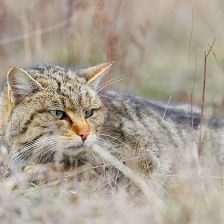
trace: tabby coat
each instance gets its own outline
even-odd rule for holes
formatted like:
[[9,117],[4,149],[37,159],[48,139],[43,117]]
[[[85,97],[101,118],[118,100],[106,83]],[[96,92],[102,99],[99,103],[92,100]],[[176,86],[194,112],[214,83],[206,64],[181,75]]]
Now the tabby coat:
[[[165,173],[173,172],[181,166],[184,153],[198,147],[200,117],[198,113],[191,114],[188,110],[164,105],[160,103],[146,100],[136,96],[127,95],[114,92],[102,93],[98,84],[100,77],[112,64],[105,63],[86,69],[71,71],[58,66],[38,66],[26,69],[14,67],[9,70],[6,83],[2,94],[1,123],[1,131],[2,141],[10,153],[11,157],[11,169],[16,172],[20,170],[29,163],[39,163],[60,162],[74,166],[80,166],[88,162],[92,163],[96,162],[94,153],[90,153],[90,149],[94,144],[99,144],[124,163],[130,167],[148,175],[154,172]],[[217,139],[214,151],[219,161],[223,163],[222,120],[213,119],[205,122],[205,129],[204,139]]]

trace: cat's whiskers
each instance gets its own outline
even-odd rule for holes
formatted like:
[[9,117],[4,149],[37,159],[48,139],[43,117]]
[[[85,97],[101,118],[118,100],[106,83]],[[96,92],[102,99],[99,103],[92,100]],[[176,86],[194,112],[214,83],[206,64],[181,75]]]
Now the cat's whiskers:
[[[15,167],[16,165],[20,167],[33,161],[43,152],[47,150],[50,147],[54,146],[55,142],[55,137],[51,137],[50,139],[46,137],[36,142],[30,143],[25,147],[21,149],[17,152],[11,155],[10,166],[11,167]],[[47,149],[46,147],[47,145]],[[28,157],[30,158],[27,158]]]
[[99,141],[96,143],[103,143],[98,145],[100,145],[103,146],[108,149],[108,151],[112,152],[110,151],[114,152],[112,153],[114,154],[120,159],[122,159],[122,155],[124,158],[125,154],[121,151],[119,151],[114,147],[116,146],[114,146],[110,143],[106,141],[106,140],[99,137],[97,137],[97,141]]
[[[43,156],[48,156],[49,157],[58,149],[64,148],[64,145],[57,142],[57,137],[52,137],[54,138],[49,139],[49,137],[45,137],[40,140],[40,141],[32,143],[28,143],[26,147],[14,154],[11,159],[14,163],[18,160],[22,160],[27,157],[31,155],[31,157],[26,161],[25,159],[25,163],[28,163],[33,161],[37,158],[39,157],[38,163],[42,160]],[[113,145],[107,142],[103,139],[99,137],[97,137],[97,139],[98,143],[102,143],[104,147],[109,148],[114,150],[121,161],[125,161],[125,159],[120,155],[124,153],[118,151]],[[142,157],[145,154],[141,153],[141,155],[139,154],[138,156],[127,159],[129,160]],[[73,154],[76,155],[84,151],[83,148],[82,150],[78,150]],[[103,135],[108,137],[108,136],[117,140],[115,137],[107,135],[101,134]],[[53,149],[51,148],[56,147]],[[94,156],[96,156],[95,153]]]
[[[96,169],[106,167],[110,165],[114,165],[110,163],[107,163],[103,162],[105,163],[101,164],[94,165],[90,167],[80,168],[82,169],[76,170],[60,178],[55,181],[45,185],[46,186],[51,186],[56,184],[60,182],[61,181],[62,181],[66,178],[70,178],[75,176],[80,173],[85,172],[91,169]],[[140,158],[137,156],[134,157],[132,157],[124,159],[119,161],[119,165],[122,162],[130,161],[131,160]],[[93,155],[96,156],[97,156],[97,154],[93,152]],[[97,144],[95,147],[99,147]],[[117,174],[117,176],[121,175],[119,174],[121,173]],[[117,164],[115,163],[114,163],[115,165]],[[127,186],[129,184],[128,182]],[[142,156],[144,156],[143,154]],[[130,181],[131,183],[131,180]]]
[[11,160],[10,164],[11,162],[11,166],[13,165],[14,167],[14,164],[20,164],[18,163],[22,164],[20,163],[24,164],[31,160],[32,160],[32,159],[34,155],[33,151],[35,150],[32,150],[31,152],[31,147],[27,147],[27,149],[26,147],[22,153],[20,152],[17,153],[12,156]]
[[[45,142],[42,144],[35,145],[35,146],[37,149],[32,155],[32,159],[34,160],[38,158],[38,164],[42,158],[42,156],[46,154],[45,153],[46,151],[47,153],[49,149],[50,150],[55,151],[55,149],[51,149],[56,146],[57,142],[56,143],[55,139],[51,139],[49,142],[49,140],[46,142]],[[43,152],[44,154],[42,155],[41,155]]]
[[43,162],[47,162],[50,157],[54,155],[53,154],[56,152],[53,150],[49,150],[49,148],[47,152],[45,152]]
[[[37,158],[37,162],[38,164],[41,163],[41,162],[43,158],[43,156],[45,160],[45,156],[50,152],[56,152],[50,148],[52,148],[52,146],[49,145],[48,148],[42,148],[42,150],[39,150],[37,154],[33,157],[33,160],[36,160]],[[56,146],[53,145],[54,148]]]
[[107,87],[111,86],[113,84],[121,81],[125,79],[123,78],[121,78],[110,82],[102,87],[97,89],[96,91],[97,93],[106,88]]
[[[119,153],[117,154],[114,153],[114,155],[116,155],[120,162],[125,162],[141,159],[146,157],[147,155],[148,157],[148,152],[146,150],[142,151],[138,151],[138,154],[135,156],[129,157],[127,158],[124,153],[121,152],[117,150],[114,146],[107,142],[103,139],[98,138],[98,140],[103,141],[104,144],[103,145],[107,150],[108,145],[111,149],[112,148],[117,152]],[[106,146],[105,144],[106,142]],[[122,153],[122,157],[121,155]],[[110,153],[110,150],[109,151]]]
[[108,86],[109,85],[111,85],[109,84],[120,79],[125,79],[121,76],[117,76],[117,77],[110,79],[101,84],[96,90],[96,92],[99,92],[101,88],[102,89]]
[[98,134],[99,136],[103,136],[108,137],[117,141],[123,145],[129,150],[132,150],[129,145],[128,145],[119,139],[113,136],[106,134]]

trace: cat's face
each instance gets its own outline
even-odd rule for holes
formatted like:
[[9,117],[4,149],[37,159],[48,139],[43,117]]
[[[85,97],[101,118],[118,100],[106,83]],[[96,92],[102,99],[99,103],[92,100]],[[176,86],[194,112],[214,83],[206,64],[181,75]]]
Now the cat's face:
[[[8,111],[9,114],[7,118],[8,124],[6,125],[5,138],[7,143],[14,155],[19,155],[21,160],[29,158],[47,160],[52,158],[53,153],[70,154],[75,154],[79,151],[95,142],[96,137],[100,130],[103,122],[103,108],[100,98],[97,93],[92,87],[95,78],[111,65],[109,64],[103,64],[85,70],[81,70],[74,72],[66,70],[57,66],[40,66],[32,69],[24,70],[17,68],[11,69],[8,74],[8,100],[10,105]],[[13,156],[17,159],[17,156]]]

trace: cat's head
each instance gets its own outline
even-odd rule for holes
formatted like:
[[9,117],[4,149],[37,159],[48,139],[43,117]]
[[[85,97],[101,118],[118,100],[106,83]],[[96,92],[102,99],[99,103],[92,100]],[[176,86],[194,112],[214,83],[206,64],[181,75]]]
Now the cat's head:
[[17,160],[17,153],[21,160],[33,157],[40,159],[40,155],[43,160],[51,158],[54,152],[67,154],[74,153],[95,141],[96,135],[100,131],[103,121],[103,109],[101,100],[96,90],[96,83],[99,78],[111,65],[111,63],[105,63],[89,68],[75,71],[67,70],[58,66],[39,66],[26,70],[16,67],[11,68],[8,73],[7,80],[7,85],[4,91],[3,100],[6,106],[3,111],[5,135],[5,141]]

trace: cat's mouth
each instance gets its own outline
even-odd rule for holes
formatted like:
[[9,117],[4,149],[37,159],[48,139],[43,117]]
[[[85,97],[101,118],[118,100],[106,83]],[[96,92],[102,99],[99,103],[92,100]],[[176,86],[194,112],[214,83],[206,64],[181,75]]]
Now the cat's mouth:
[[62,147],[61,146],[61,151],[66,154],[69,155],[76,155],[92,147],[92,146],[95,142],[95,136],[93,136],[91,135],[86,141],[70,140],[69,139],[65,141],[66,140],[61,141],[60,143]]
[[68,146],[66,149],[67,150],[68,149],[69,150],[73,150],[77,148],[81,148],[85,146],[85,143],[83,142],[81,143],[80,143]]
[[95,138],[93,137],[88,138],[86,141],[69,140],[65,141],[63,141],[61,142],[63,149],[63,151],[77,151],[77,149],[82,149],[86,148],[90,146],[95,142],[94,140]]

